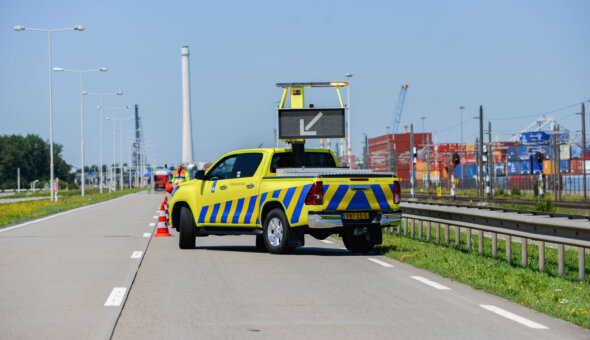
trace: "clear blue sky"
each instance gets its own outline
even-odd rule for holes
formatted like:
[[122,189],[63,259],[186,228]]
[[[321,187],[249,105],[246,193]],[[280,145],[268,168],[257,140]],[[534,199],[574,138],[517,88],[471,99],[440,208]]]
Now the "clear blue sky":
[[[413,123],[417,132],[422,130],[421,116],[425,116],[425,130],[435,132],[437,142],[457,142],[460,138],[460,118],[459,106],[464,105],[464,141],[474,141],[477,134],[476,116],[479,105],[484,105],[484,117],[504,139],[528,125],[537,114],[570,106],[550,114],[571,130],[580,130],[579,107],[571,105],[590,99],[590,1],[206,1],[2,1],[0,5],[1,76],[0,103],[0,134],[37,134],[49,139],[47,34],[39,32],[14,32],[13,26],[56,28],[85,25],[84,32],[58,32],[53,35],[53,66],[76,69],[108,67],[108,73],[90,73],[85,76],[85,90],[97,92],[124,91],[123,97],[105,97],[105,107],[138,104],[153,162],[171,164],[181,160],[181,45],[190,45],[194,151],[197,161],[211,161],[233,149],[273,145],[274,107],[281,94],[275,82],[344,80],[344,73],[352,73],[351,94],[353,153],[361,153],[363,132],[372,137],[386,133],[393,120],[393,112],[402,82],[410,84],[401,125]],[[80,151],[79,77],[73,73],[58,73],[54,75],[54,141],[64,145],[65,160],[79,167]],[[86,165],[99,163],[99,133],[98,98],[86,97]],[[321,91],[308,97],[318,106],[333,106],[338,102],[334,93]],[[112,162],[112,122],[105,121],[105,161]],[[115,115],[127,116],[123,110]]]

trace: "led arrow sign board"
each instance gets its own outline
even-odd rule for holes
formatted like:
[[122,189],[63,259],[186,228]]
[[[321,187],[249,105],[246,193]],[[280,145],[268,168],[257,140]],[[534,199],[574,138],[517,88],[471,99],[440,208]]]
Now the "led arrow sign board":
[[315,108],[309,108],[307,109],[279,109],[279,139],[301,139],[324,138],[345,138],[345,108],[325,108],[321,109]]

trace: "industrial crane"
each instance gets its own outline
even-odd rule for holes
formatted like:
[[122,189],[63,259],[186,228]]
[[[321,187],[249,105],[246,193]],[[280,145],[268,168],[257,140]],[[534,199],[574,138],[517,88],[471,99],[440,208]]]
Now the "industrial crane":
[[401,118],[407,90],[408,86],[405,82],[401,87],[396,107],[394,114],[394,119],[393,128],[392,130],[393,134],[397,133],[400,123]]

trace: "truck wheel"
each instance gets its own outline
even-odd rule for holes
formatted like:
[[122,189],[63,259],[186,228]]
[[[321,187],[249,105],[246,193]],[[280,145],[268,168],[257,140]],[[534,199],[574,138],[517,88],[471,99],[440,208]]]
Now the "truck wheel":
[[374,244],[372,241],[367,240],[365,235],[361,235],[355,236],[352,231],[342,234],[344,244],[347,249],[348,250],[353,253],[367,253],[373,248]]
[[275,208],[266,216],[263,226],[263,237],[266,248],[270,253],[276,254],[292,252],[293,248],[289,247],[289,225],[286,217],[284,213],[281,209]]
[[180,212],[180,226],[179,245],[180,249],[194,249],[196,244],[196,240],[195,229],[196,227],[194,222],[194,218],[189,208],[183,205]]
[[267,251],[267,250],[264,239],[263,235],[256,235],[256,248],[261,251]]

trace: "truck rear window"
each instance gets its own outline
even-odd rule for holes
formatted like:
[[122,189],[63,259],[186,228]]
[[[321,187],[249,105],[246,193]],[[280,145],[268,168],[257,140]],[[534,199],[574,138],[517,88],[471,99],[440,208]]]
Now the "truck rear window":
[[[312,168],[335,168],[336,164],[333,157],[330,153],[322,152],[311,152],[305,151],[305,166]],[[293,158],[291,152],[284,152],[280,153],[275,153],[272,158],[270,171],[274,173],[277,168],[288,168],[293,166]]]

